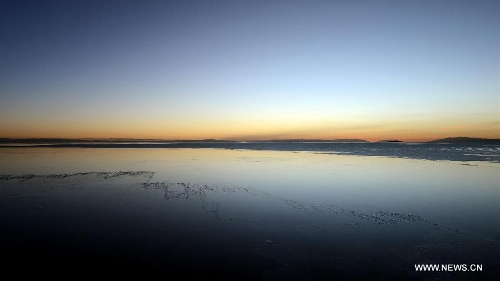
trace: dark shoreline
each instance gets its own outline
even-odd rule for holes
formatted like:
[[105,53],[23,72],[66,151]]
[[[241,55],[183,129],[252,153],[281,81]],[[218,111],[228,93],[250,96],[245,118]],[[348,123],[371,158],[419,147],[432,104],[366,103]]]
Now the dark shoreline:
[[177,140],[155,139],[112,138],[104,139],[84,139],[76,138],[72,139],[64,138],[0,138],[0,144],[12,144],[55,145],[59,145],[68,144],[72,145],[93,144],[111,144],[115,145],[126,144],[128,145],[133,144],[163,144],[182,143],[186,144],[209,143],[451,143],[455,144],[460,143],[471,143],[500,144],[500,139],[477,138],[461,137],[451,137],[422,142],[406,142],[399,140],[384,140],[372,142],[362,139],[288,139],[266,140],[250,140],[246,141],[236,140],[204,139],[196,140]]

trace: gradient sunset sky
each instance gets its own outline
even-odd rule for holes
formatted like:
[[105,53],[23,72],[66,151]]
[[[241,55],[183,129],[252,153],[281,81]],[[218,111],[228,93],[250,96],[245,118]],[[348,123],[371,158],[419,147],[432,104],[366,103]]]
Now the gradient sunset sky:
[[500,1],[469,0],[434,1],[240,1],[10,1],[0,0],[0,137],[117,138],[201,139],[208,138],[244,140],[306,138],[336,139],[341,138],[424,140],[456,136],[500,138]]

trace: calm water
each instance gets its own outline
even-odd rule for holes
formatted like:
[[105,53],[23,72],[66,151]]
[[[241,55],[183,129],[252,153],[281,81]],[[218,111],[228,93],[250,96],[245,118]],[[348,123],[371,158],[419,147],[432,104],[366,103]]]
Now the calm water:
[[[375,146],[356,144],[325,145],[317,144],[245,149],[235,146],[224,149],[217,147],[181,148],[149,147],[40,147],[0,148],[0,193],[1,251],[8,259],[3,265],[21,277],[47,276],[62,278],[79,276],[138,277],[216,277],[220,279],[283,280],[385,280],[389,278],[405,280],[488,280],[500,276],[500,177],[499,148],[495,146],[415,145],[394,144]],[[481,264],[483,272],[416,272],[414,264]]]

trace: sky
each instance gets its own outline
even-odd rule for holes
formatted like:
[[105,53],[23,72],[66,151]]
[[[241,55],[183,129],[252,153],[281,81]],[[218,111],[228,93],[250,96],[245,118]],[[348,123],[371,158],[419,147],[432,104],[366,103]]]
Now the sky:
[[360,138],[373,141],[387,139],[419,141],[458,136],[500,138],[500,2],[479,0],[423,1],[272,1],[221,1],[30,1],[0,0],[0,138],[62,138],[229,139],[239,140]]

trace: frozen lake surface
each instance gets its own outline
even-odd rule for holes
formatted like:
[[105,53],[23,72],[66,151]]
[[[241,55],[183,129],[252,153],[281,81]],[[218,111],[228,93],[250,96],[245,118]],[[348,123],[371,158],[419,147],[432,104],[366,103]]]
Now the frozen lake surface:
[[[148,277],[217,277],[221,279],[277,280],[490,280],[500,276],[500,177],[499,148],[494,146],[429,145],[426,150],[422,145],[381,144],[375,147],[364,144],[311,145],[299,144],[284,148],[269,146],[248,148],[243,142],[235,147],[181,147],[133,147],[121,145],[113,147],[77,146],[0,148],[0,215],[2,244],[0,249],[7,259],[3,268],[14,271],[19,278],[47,276],[61,279],[69,276]],[[414,264],[449,264],[482,265],[482,271],[417,272]]]

